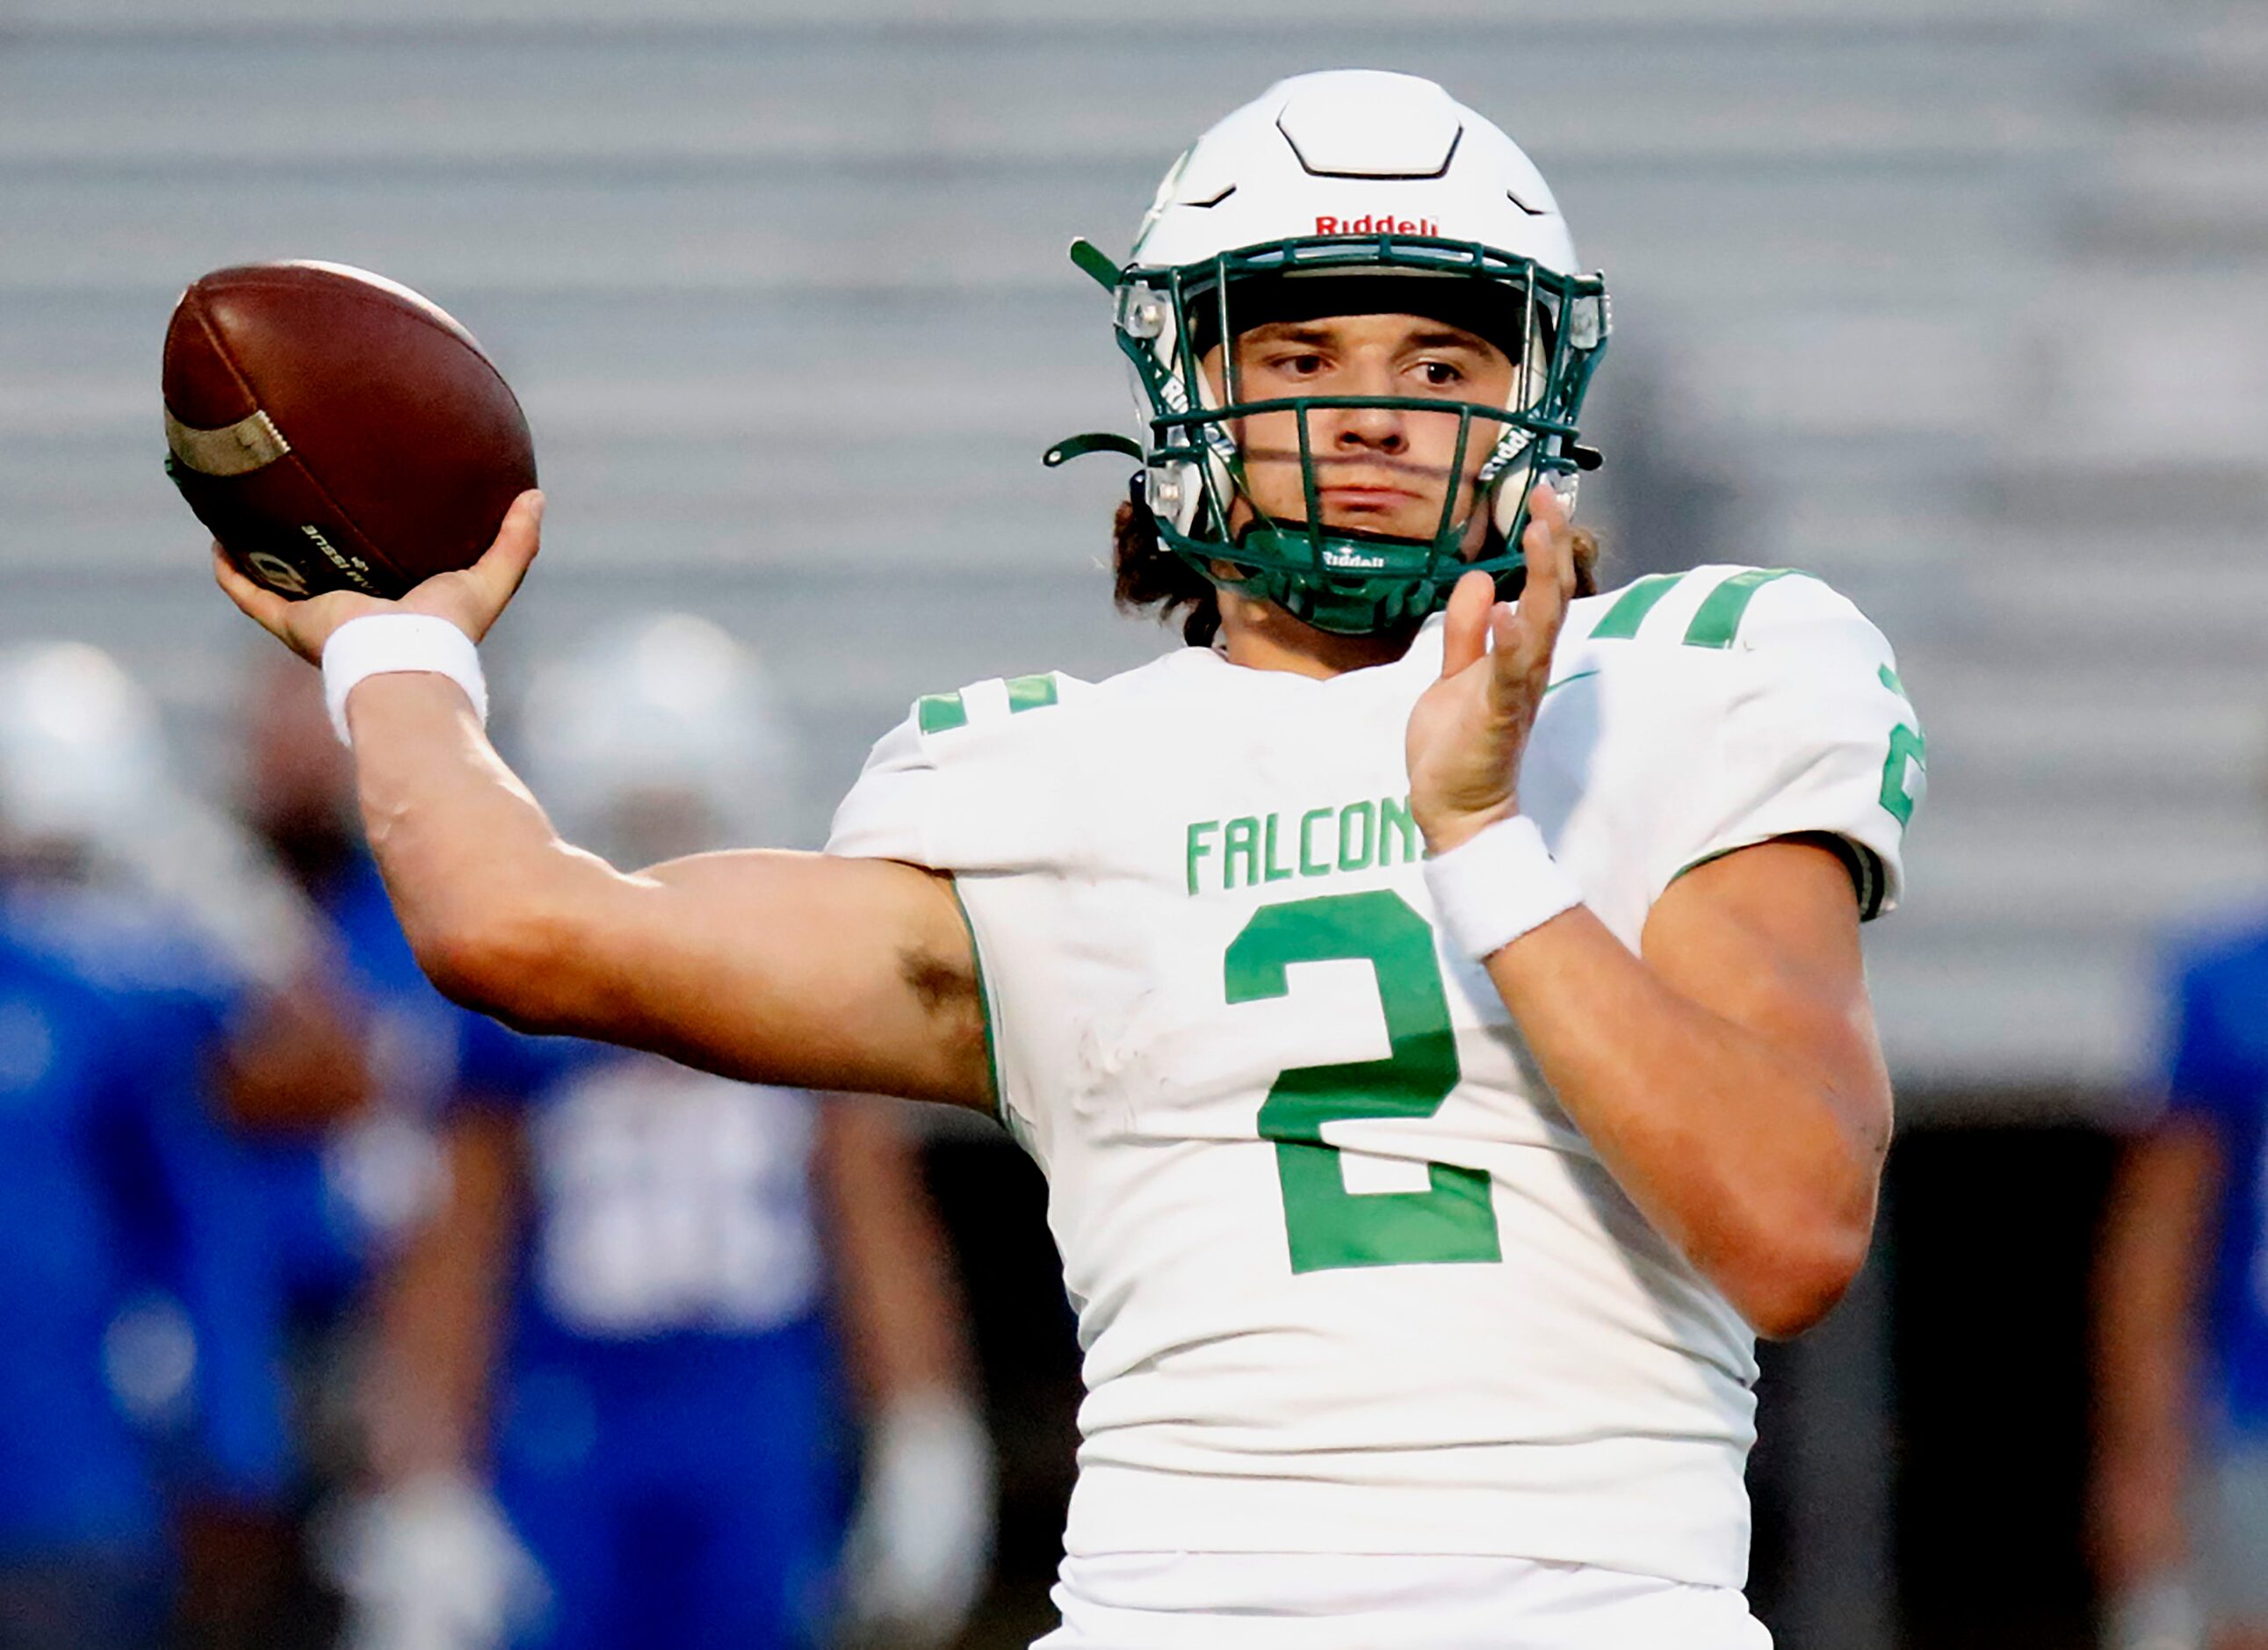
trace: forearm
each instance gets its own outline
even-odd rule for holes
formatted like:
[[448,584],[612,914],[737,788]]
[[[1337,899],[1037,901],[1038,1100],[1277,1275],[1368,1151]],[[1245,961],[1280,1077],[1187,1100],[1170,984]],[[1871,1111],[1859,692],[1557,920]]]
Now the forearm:
[[2154,1265],[2162,1245],[2155,1234],[2135,1233],[2127,1219],[2115,1212],[2107,1226],[2097,1286],[2095,1381],[2098,1443],[2104,1461],[2144,1470],[2161,1484],[2170,1514],[2178,1501],[2187,1462],[2194,1371],[2191,1341],[2194,1330],[2186,1278]]
[[368,1097],[368,1064],[360,1031],[329,991],[311,977],[256,1001],[222,1055],[217,1088],[225,1114],[235,1126],[261,1132],[306,1132],[327,1127],[355,1113]]
[[2130,1346],[2107,1350],[2096,1368],[2097,1416],[2088,1519],[2098,1573],[2104,1588],[2114,1591],[2139,1585],[2181,1568],[2189,1555],[2184,1511],[2191,1462],[2185,1360]]
[[858,1096],[833,1096],[824,1101],[817,1167],[828,1197],[838,1305],[854,1376],[871,1410],[932,1394],[962,1391],[969,1384],[969,1356],[961,1326],[963,1313],[943,1233],[922,1176],[918,1156],[898,1120],[881,1112],[880,1102]]
[[2185,1122],[2165,1125],[2128,1147],[2112,1184],[2093,1281],[2093,1359],[2095,1455],[2089,1514],[2102,1580],[2111,1589],[2132,1586],[2177,1567],[2186,1556],[2183,1512],[2195,1398],[2198,1287],[2207,1263],[2208,1210],[2216,1203],[2222,1171],[2217,1143],[2207,1130]]
[[[594,898],[612,874],[601,862],[562,843],[534,799],[498,758],[461,689],[444,677],[428,674],[394,674],[372,677],[357,687],[348,703],[359,804],[368,838],[401,925],[421,965],[442,989],[472,1005],[526,1021],[538,1017],[535,991],[547,982],[542,970],[514,970],[501,955],[518,946],[556,954],[565,947],[540,944],[539,930],[570,917],[578,903]],[[529,994],[526,1000],[499,1001],[498,991],[524,973]]]
[[[1626,947],[1587,909],[1576,908],[1498,951],[1488,961],[1489,974],[1563,1107],[1638,1208],[1765,1335],[1794,1334],[1825,1314],[1855,1272],[1869,1238],[1887,1129],[1864,1127],[1865,1097],[1839,1094],[1826,1071],[1810,1068],[1784,1051],[1802,1040],[1776,1037],[1771,1024],[1749,1025],[1696,1001]],[[1872,1042],[1856,1027],[1852,1041]]]
[[373,1475],[385,1484],[479,1470],[513,1231],[520,1217],[518,1125],[506,1116],[474,1111],[451,1122],[445,1140],[445,1190],[438,1208],[410,1241],[377,1290],[373,1311],[375,1342],[363,1401]]

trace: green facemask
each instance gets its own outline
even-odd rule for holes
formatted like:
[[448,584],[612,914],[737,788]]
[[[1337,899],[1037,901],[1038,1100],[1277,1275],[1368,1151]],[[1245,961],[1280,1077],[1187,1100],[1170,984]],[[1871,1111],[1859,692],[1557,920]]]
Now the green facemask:
[[[1566,276],[1478,244],[1428,238],[1367,236],[1298,239],[1247,247],[1185,266],[1116,266],[1086,241],[1073,244],[1073,261],[1116,295],[1116,335],[1148,407],[1147,442],[1078,437],[1050,453],[1049,462],[1105,446],[1142,458],[1160,541],[1211,581],[1276,603],[1301,621],[1338,634],[1364,634],[1414,624],[1444,605],[1457,578],[1475,568],[1491,574],[1503,595],[1515,594],[1523,572],[1519,544],[1528,495],[1537,480],[1595,467],[1598,455],[1577,444],[1577,415],[1609,333],[1607,295],[1600,277]],[[1409,313],[1436,318],[1488,340],[1524,366],[1511,407],[1432,398],[1314,396],[1240,401],[1233,379],[1213,406],[1198,364],[1206,348],[1266,321],[1359,313]],[[1472,453],[1487,450],[1475,485],[1450,487],[1430,538],[1389,536],[1323,526],[1311,431],[1314,413],[1353,407],[1455,416],[1459,424],[1450,475],[1463,475]],[[1262,413],[1290,413],[1298,432],[1305,519],[1270,517],[1253,503],[1232,422]],[[1250,523],[1231,536],[1232,505],[1240,494],[1254,508]],[[1487,522],[1477,556],[1464,555],[1476,514]]]

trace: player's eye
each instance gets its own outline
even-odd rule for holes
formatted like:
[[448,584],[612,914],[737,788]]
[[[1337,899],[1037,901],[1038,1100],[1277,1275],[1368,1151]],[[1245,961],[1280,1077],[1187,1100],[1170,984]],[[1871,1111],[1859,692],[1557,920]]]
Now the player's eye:
[[1281,375],[1294,378],[1311,378],[1319,374],[1325,367],[1324,358],[1317,352],[1307,351],[1288,354],[1273,357],[1268,364],[1272,370]]
[[1465,373],[1453,363],[1440,360],[1427,360],[1418,364],[1418,372],[1423,381],[1430,387],[1440,388],[1452,387],[1465,381]]

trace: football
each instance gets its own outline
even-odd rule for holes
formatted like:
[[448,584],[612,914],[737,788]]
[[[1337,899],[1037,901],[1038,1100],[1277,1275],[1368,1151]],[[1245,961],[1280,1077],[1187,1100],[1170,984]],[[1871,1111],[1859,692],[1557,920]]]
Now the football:
[[202,276],[179,299],[166,335],[162,375],[168,473],[193,510],[240,570],[266,587],[294,599],[342,588],[395,598],[428,576],[470,565],[490,543],[512,498],[537,482],[530,432],[516,396],[468,331],[419,293],[364,270],[323,262],[291,261],[226,268]]

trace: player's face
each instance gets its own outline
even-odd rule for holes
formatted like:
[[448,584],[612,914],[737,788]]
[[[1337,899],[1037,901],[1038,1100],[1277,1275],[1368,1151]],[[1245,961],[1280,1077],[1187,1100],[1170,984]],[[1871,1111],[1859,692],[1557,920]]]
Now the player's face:
[[[1306,396],[1394,397],[1503,407],[1510,401],[1513,365],[1503,350],[1472,334],[1430,319],[1402,314],[1369,314],[1263,325],[1236,339],[1234,399],[1246,402]],[[1459,415],[1373,407],[1314,409],[1308,413],[1308,438],[1324,526],[1430,541],[1440,528],[1445,496],[1453,486],[1458,494],[1454,519],[1469,519],[1467,549],[1475,548],[1486,529],[1484,513],[1473,509],[1476,479],[1505,427],[1498,421],[1476,416],[1455,475]],[[1260,512],[1276,520],[1307,521],[1297,413],[1258,414],[1230,424],[1244,460],[1248,491],[1233,504],[1230,528],[1239,532]],[[1218,346],[1202,364],[1217,394],[1227,394]]]

